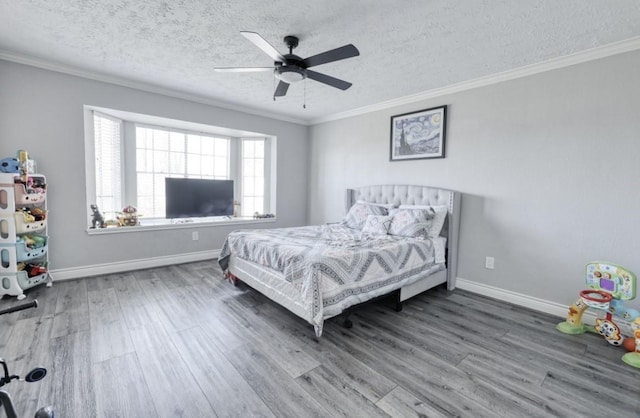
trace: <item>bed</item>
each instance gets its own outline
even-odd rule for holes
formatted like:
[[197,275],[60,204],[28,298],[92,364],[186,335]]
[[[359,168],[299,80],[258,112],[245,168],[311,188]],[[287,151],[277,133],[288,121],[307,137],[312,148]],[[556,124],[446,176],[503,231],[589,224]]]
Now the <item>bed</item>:
[[378,185],[347,189],[345,201],[346,214],[343,222],[303,227],[234,231],[226,238],[218,261],[227,278],[234,283],[243,282],[313,325],[316,335],[321,336],[325,320],[348,311],[357,305],[395,292],[398,304],[418,294],[445,282],[449,290],[455,289],[459,219],[460,194],[453,191],[425,186],[405,185]]

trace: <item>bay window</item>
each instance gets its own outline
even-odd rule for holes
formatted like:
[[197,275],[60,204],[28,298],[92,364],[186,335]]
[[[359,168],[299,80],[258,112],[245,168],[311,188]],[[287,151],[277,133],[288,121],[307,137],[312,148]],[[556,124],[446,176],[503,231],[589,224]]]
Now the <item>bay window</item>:
[[239,219],[251,219],[256,214],[273,213],[274,201],[271,194],[275,160],[275,138],[267,135],[226,129],[132,113],[86,106],[85,111],[86,126],[91,128],[86,131],[87,159],[87,184],[88,206],[95,202],[106,219],[115,219],[124,206],[130,205],[136,207],[144,225],[162,224],[165,220],[165,177],[199,179],[234,180],[234,193]]

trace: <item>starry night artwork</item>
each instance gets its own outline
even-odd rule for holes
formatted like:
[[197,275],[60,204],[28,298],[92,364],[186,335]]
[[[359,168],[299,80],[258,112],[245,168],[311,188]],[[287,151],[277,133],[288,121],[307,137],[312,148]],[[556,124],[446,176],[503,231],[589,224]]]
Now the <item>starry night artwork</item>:
[[391,117],[391,151],[390,160],[393,161],[417,159],[432,158],[443,158],[445,154],[446,120],[446,114],[447,106],[438,107],[394,116]]

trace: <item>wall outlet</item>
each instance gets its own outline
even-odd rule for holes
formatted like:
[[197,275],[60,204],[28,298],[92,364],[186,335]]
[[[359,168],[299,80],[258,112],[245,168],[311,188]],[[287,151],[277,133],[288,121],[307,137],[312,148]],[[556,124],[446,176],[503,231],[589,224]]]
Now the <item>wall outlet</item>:
[[192,239],[193,241],[197,241],[199,240],[199,236],[198,231],[193,231],[192,234]]
[[494,269],[494,265],[495,261],[494,257],[491,257],[487,256],[485,262],[485,268],[490,269]]

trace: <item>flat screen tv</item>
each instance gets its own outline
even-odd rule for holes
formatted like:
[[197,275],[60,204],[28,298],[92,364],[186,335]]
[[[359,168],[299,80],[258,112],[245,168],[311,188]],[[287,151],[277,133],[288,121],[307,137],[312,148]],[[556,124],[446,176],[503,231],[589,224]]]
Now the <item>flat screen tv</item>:
[[222,216],[232,216],[234,207],[234,185],[233,180],[219,180],[199,179],[177,178],[165,178],[166,214],[166,218],[170,219],[175,218],[203,217]]

